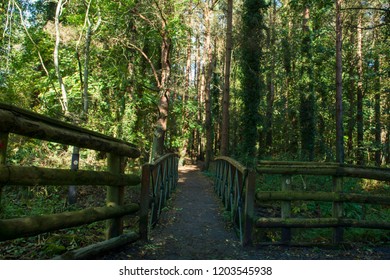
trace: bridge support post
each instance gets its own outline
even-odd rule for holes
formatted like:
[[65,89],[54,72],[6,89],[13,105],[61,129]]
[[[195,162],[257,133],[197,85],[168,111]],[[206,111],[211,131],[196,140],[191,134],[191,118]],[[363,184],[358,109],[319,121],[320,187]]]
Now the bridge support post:
[[[117,187],[109,186],[107,188],[107,193],[106,202],[107,206],[118,206],[123,205],[124,191],[124,186]],[[106,239],[108,239],[119,236],[123,233],[123,218],[116,218],[107,221]],[[111,153],[109,153],[107,158],[108,166],[108,171],[114,174],[119,174],[124,173],[121,165],[122,157]]]
[[[8,132],[0,132],[0,165],[5,165],[6,163],[7,150],[8,142],[8,136],[9,136]],[[4,186],[0,185],[0,211],[1,213],[2,205],[2,195]]]
[[[282,219],[291,218],[291,201],[282,201],[281,204],[281,217]],[[291,191],[291,176],[289,175],[284,175],[286,176],[282,176],[282,188],[281,186],[282,191]],[[291,236],[292,238],[291,232],[291,228],[282,228],[282,242],[285,244],[289,244],[291,241]]]
[[149,230],[149,196],[150,180],[151,174],[150,165],[145,163],[142,167],[141,189],[140,206],[140,210],[139,231],[141,239],[146,241],[148,240]]
[[[344,232],[344,228],[339,226],[338,226],[333,229],[333,242],[334,244],[338,244],[342,242],[343,240]],[[343,203],[341,202],[333,202],[332,209],[333,214],[333,218],[339,219],[343,217]],[[334,176],[333,179],[333,190],[335,193],[339,193],[343,191],[343,177]]]
[[254,217],[254,207],[255,197],[256,179],[256,175],[255,171],[249,169],[248,174],[246,181],[245,203],[244,216],[244,230],[242,244],[243,246],[247,246],[252,245],[252,233]]

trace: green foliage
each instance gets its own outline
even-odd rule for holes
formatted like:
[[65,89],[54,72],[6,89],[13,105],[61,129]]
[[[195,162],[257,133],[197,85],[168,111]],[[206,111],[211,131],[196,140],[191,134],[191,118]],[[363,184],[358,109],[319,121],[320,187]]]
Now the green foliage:
[[241,45],[242,91],[241,96],[243,103],[241,118],[242,125],[242,135],[243,139],[241,151],[242,157],[252,157],[256,155],[256,146],[258,135],[258,126],[260,122],[258,111],[264,88],[260,79],[261,73],[260,63],[262,56],[262,45],[264,38],[263,31],[264,27],[263,16],[263,10],[266,6],[265,1],[247,0],[244,3],[244,8],[242,16],[242,40]]

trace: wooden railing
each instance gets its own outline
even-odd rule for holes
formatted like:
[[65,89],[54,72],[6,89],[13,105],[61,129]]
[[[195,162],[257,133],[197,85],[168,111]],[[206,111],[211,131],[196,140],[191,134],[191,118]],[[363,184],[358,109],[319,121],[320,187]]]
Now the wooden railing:
[[242,245],[249,245],[251,242],[252,222],[254,218],[254,205],[255,183],[255,174],[252,170],[245,167],[238,162],[228,157],[218,157],[215,159],[216,163],[215,185],[214,183],[215,191],[221,199],[225,207],[230,213],[231,221],[239,235],[240,239]]
[[[343,203],[353,203],[390,205],[390,196],[385,194],[377,195],[373,195],[357,193],[347,193],[343,185],[344,177],[350,177],[371,179],[385,181],[390,181],[390,169],[386,168],[365,167],[341,164],[331,163],[297,162],[277,162],[263,161],[258,164],[256,172],[259,174],[271,174],[282,175],[280,191],[263,191],[261,185],[256,193],[256,202],[262,202],[281,201],[281,217],[277,218],[257,217],[254,225],[258,228],[282,228],[282,243],[289,244],[292,238],[291,233],[291,228],[333,228],[333,243],[337,244],[343,241],[344,228],[351,227],[383,229],[390,229],[390,222],[386,221],[372,221],[352,219],[346,219],[344,213],[344,207]],[[332,202],[332,217],[328,218],[292,218],[291,203],[295,201],[311,201]],[[304,175],[331,176],[333,179],[333,190],[316,192],[304,191],[292,191],[292,175]]]
[[[139,234],[134,232],[123,235],[122,217],[126,215],[135,215],[140,208],[138,203],[124,204],[124,186],[134,186],[140,183],[140,175],[124,174],[123,161],[124,157],[137,158],[141,154],[132,144],[63,122],[5,104],[0,104],[0,200],[3,187],[7,185],[23,186],[40,185],[107,185],[106,207],[96,207],[77,211],[46,215],[0,220],[0,241],[35,235],[46,232],[83,225],[102,220],[107,220],[106,241],[68,254],[67,257],[83,258],[90,252],[99,252],[139,239]],[[54,169],[38,167],[6,165],[8,138],[9,133],[16,134],[32,138],[44,140],[108,153],[107,172],[88,171],[82,170],[74,171],[62,169]]]
[[[345,218],[344,203],[353,203],[390,205],[390,194],[373,195],[347,192],[343,187],[344,177],[364,178],[390,182],[390,168],[365,167],[333,163],[291,162],[261,161],[258,165],[255,172],[245,167],[238,162],[228,157],[216,157],[215,188],[216,192],[222,200],[226,210],[230,211],[232,222],[238,232],[243,245],[251,244],[254,228],[281,228],[281,244],[291,244],[292,236],[291,228],[333,228],[333,243],[337,244],[343,241],[344,228],[351,227],[382,229],[390,229],[390,221],[370,221]],[[323,201],[332,203],[332,217],[322,218],[294,218],[292,214],[292,203],[296,201]],[[328,191],[322,190],[318,192],[310,191],[292,191],[292,179],[293,175],[331,176],[333,180],[333,189]],[[281,218],[259,217],[254,210],[256,204],[270,203],[280,201]],[[261,183],[256,186],[256,177],[266,174],[281,175],[280,191],[265,191]],[[258,183],[263,181],[258,178]]]
[[152,163],[144,164],[142,168],[142,184],[141,195],[142,199],[141,204],[141,216],[140,231],[142,239],[148,239],[148,233],[151,228],[155,226],[159,219],[163,208],[166,206],[166,203],[171,194],[176,188],[178,180],[178,155],[170,153],[163,156]]

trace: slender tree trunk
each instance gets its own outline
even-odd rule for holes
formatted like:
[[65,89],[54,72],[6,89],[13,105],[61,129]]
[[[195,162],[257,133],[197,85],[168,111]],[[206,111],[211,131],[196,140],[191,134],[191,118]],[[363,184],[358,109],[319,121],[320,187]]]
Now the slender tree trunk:
[[213,60],[213,50],[211,38],[211,19],[213,15],[213,9],[212,7],[214,2],[212,0],[211,6],[205,5],[204,13],[205,21],[205,58],[204,60],[205,64],[205,70],[204,86],[205,108],[205,119],[206,141],[205,169],[208,170],[212,155],[212,125],[211,102],[211,95],[210,88],[213,69],[214,64]]
[[221,136],[221,152],[220,150],[222,156],[228,155],[229,151],[229,126],[230,120],[229,116],[230,100],[230,76],[231,60],[231,56],[233,45],[232,34],[233,12],[233,0],[228,0],[227,7],[227,18],[226,41],[225,64],[224,83],[224,87],[222,105],[222,113]]
[[342,18],[341,10],[342,0],[335,0],[336,4],[336,161],[340,163],[344,163],[344,143],[343,139],[344,135],[343,128],[343,118],[342,95],[342,22],[341,18]]
[[88,84],[89,78],[89,69],[90,53],[91,33],[92,33],[90,21],[88,20],[89,23],[87,29],[86,36],[85,49],[84,70],[83,97],[83,115],[86,119],[88,116],[89,105],[88,96],[88,90],[89,82]]
[[[191,68],[191,64],[192,44],[192,35],[193,33],[191,29],[187,32],[187,52],[185,76],[185,90],[183,94],[182,101],[184,106],[188,98],[190,93],[190,86]],[[193,0],[190,0],[188,6],[188,15],[190,18],[189,25],[190,29],[193,25],[193,21],[192,10]],[[184,116],[187,114],[183,114]]]
[[[349,56],[349,75],[348,94],[347,92],[349,104],[348,117],[347,142],[347,156],[350,161],[353,154],[353,147],[354,139],[353,141],[354,130],[356,122],[356,118],[355,109],[356,108],[355,99],[356,94],[355,87],[355,81],[354,77],[355,73],[355,67],[356,69],[355,63],[354,54]],[[353,46],[355,42],[355,31],[350,32],[350,42]]]
[[[165,135],[167,130],[167,126],[169,107],[169,103],[170,91],[169,87],[170,69],[170,55],[171,41],[169,37],[167,32],[164,32],[162,39],[161,54],[161,71],[160,96],[158,107],[159,113],[154,133],[153,143],[152,160],[154,160],[160,157],[164,154],[164,149]],[[163,26],[162,30],[165,30],[165,26]]]
[[268,154],[271,152],[273,140],[273,133],[272,129],[273,119],[273,109],[275,94],[275,29],[276,7],[276,1],[273,1],[272,8],[272,13],[269,14],[269,34],[267,39],[267,43],[269,51],[272,57],[269,57],[270,69],[267,75],[267,89],[268,87],[267,96],[267,105],[265,122],[265,153]]
[[62,94],[61,103],[64,114],[68,114],[69,110],[68,109],[68,100],[66,88],[62,78],[59,62],[59,52],[60,38],[60,34],[59,19],[62,12],[63,1],[62,0],[58,0],[56,9],[55,18],[56,41],[55,42],[53,57],[54,57],[54,63],[55,69],[58,79]]
[[303,19],[302,30],[303,34],[302,47],[302,59],[303,59],[301,71],[302,80],[300,90],[300,113],[301,135],[301,159],[312,161],[314,158],[314,148],[316,131],[315,122],[315,105],[313,81],[312,58],[312,52],[311,31],[309,27],[310,14],[310,10],[309,6],[305,6],[303,13]]
[[357,164],[362,165],[364,164],[364,133],[363,126],[364,128],[363,119],[363,94],[364,96],[363,89],[363,59],[362,42],[363,38],[362,29],[362,16],[359,10],[358,20],[357,35],[357,70],[358,74],[357,95],[357,113],[356,117],[357,127]]
[[160,4],[156,1],[156,6],[159,11],[161,20],[161,52],[160,64],[161,66],[159,86],[159,95],[160,97],[158,107],[158,113],[159,113],[154,132],[153,139],[153,144],[151,158],[152,161],[160,157],[164,154],[164,147],[165,139],[167,128],[167,124],[169,111],[170,91],[170,83],[171,67],[170,63],[171,47],[172,44],[169,32],[167,28],[167,18],[166,18],[163,10],[167,11],[168,14],[172,13],[172,8],[168,2],[165,7],[160,7]]
[[375,77],[374,86],[375,93],[374,97],[375,101],[374,100],[375,114],[375,162],[376,166],[380,166],[382,162],[381,155],[381,145],[382,147],[381,138],[382,129],[381,118],[381,83],[379,74],[380,66],[379,56],[375,57],[375,62],[374,69],[377,76]]

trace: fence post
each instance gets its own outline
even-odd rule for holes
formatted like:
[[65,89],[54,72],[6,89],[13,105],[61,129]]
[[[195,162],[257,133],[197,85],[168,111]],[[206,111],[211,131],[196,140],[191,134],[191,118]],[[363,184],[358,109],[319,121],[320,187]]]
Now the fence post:
[[[333,202],[332,209],[332,216],[337,219],[342,218],[343,214],[343,203],[341,202]],[[343,227],[338,226],[333,229],[333,242],[334,244],[338,244],[342,242],[343,240],[344,231]],[[333,176],[333,192],[338,193],[343,191],[343,177]]]
[[256,175],[255,171],[249,169],[248,174],[246,181],[245,203],[244,216],[244,229],[242,245],[247,246],[252,244],[252,232],[254,216],[255,189],[256,187]]
[[[79,168],[79,147],[74,146],[73,149],[73,151],[71,159],[71,170],[73,171],[77,171]],[[68,202],[71,206],[71,204],[75,204],[77,200],[77,195],[76,186],[72,185],[71,184],[68,188]]]
[[[8,132],[0,132],[0,165],[5,165],[6,163],[7,150],[8,140],[9,135]],[[0,185],[0,213],[1,211],[2,195],[4,186]]]
[[139,231],[141,239],[142,239],[146,241],[148,240],[149,228],[149,198],[150,178],[151,174],[150,165],[145,163],[142,167],[141,189],[140,206],[140,212]]
[[[107,206],[116,206],[123,205],[124,191],[124,187],[122,186],[118,187],[114,186],[107,186],[107,195],[106,200]],[[121,235],[123,231],[123,217],[112,219],[107,221],[107,225],[106,240]],[[110,153],[109,152],[107,160],[108,167],[108,171],[115,174],[119,174],[123,173],[121,166],[121,162],[122,158],[120,156]]]
[[[291,216],[291,201],[282,201],[281,204],[281,218],[283,219],[290,218]],[[282,242],[288,245],[291,241],[291,228],[282,228]],[[287,175],[283,176],[282,177],[282,191],[290,191],[291,189],[291,176]]]

